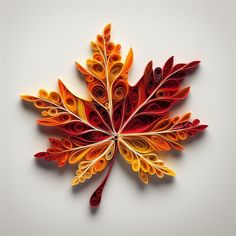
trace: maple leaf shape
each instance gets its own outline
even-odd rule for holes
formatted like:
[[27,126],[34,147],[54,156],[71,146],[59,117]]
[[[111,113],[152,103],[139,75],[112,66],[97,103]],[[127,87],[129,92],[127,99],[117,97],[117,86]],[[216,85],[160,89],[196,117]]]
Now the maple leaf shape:
[[76,62],[76,67],[83,75],[86,81],[88,90],[91,96],[90,100],[81,99],[70,92],[60,80],[58,81],[59,93],[53,91],[49,93],[43,89],[39,90],[39,96],[24,95],[20,97],[26,101],[33,102],[35,107],[42,110],[42,118],[37,121],[40,125],[58,128],[64,135],[64,139],[50,138],[51,147],[46,151],[35,154],[36,158],[42,158],[48,161],[53,161],[57,163],[58,167],[62,167],[66,164],[77,165],[76,175],[72,181],[72,185],[77,185],[84,182],[95,174],[104,170],[111,161],[109,170],[101,184],[92,195],[90,201],[91,206],[96,206],[100,204],[102,192],[111,170],[115,159],[117,149],[121,155],[131,166],[133,171],[138,173],[139,177],[143,183],[148,184],[149,175],[156,175],[159,179],[165,175],[174,176],[175,172],[168,167],[157,155],[162,151],[167,151],[171,149],[182,150],[181,141],[186,139],[205,129],[208,125],[202,125],[198,119],[189,122],[190,112],[181,116],[169,117],[169,111],[174,104],[185,99],[189,92],[189,87],[180,88],[186,74],[192,71],[199,65],[199,61],[175,64],[173,57],[169,58],[162,68],[158,67],[153,69],[152,61],[148,63],[143,75],[136,85],[130,86],[127,79],[133,60],[133,53],[131,48],[124,62],[121,61],[121,46],[110,41],[111,24],[104,28],[102,35],[97,35],[96,41],[90,43],[93,51],[93,58],[87,60],[87,69]]

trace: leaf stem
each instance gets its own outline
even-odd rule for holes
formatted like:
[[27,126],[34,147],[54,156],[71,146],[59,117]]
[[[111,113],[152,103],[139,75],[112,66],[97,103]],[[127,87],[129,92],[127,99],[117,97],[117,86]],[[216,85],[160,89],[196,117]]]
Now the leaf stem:
[[112,161],[109,167],[109,169],[105,177],[101,183],[94,192],[91,196],[90,201],[90,206],[93,207],[98,207],[100,204],[102,196],[103,190],[110,174],[114,163],[117,151],[117,144],[115,144],[115,150],[113,156]]

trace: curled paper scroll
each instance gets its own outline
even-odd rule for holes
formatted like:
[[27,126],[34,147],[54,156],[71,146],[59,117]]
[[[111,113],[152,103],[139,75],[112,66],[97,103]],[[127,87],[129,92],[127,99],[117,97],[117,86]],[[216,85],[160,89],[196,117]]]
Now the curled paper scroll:
[[40,89],[38,96],[22,95],[22,99],[32,103],[41,111],[42,117],[37,121],[39,125],[58,128],[65,138],[49,138],[50,146],[46,151],[37,153],[34,157],[55,162],[59,168],[68,165],[77,165],[77,171],[72,181],[72,185],[82,184],[94,175],[103,171],[108,167],[107,173],[104,179],[92,195],[90,201],[91,206],[96,207],[100,204],[103,190],[109,176],[118,151],[130,167],[139,177],[144,184],[148,184],[150,175],[162,178],[166,175],[174,176],[175,172],[159,157],[159,153],[173,149],[178,150],[183,150],[183,141],[205,129],[207,125],[200,124],[199,119],[190,120],[190,113],[171,117],[168,112],[175,104],[185,99],[190,91],[189,87],[182,88],[182,83],[187,75],[196,69],[200,62],[196,61],[176,64],[171,56],[162,67],[153,67],[152,60],[148,63],[140,80],[132,87],[128,82],[128,77],[133,61],[133,52],[131,48],[125,59],[121,58],[121,45],[110,41],[111,25],[104,27],[103,33],[97,36],[96,40],[91,42],[91,46],[93,53],[92,57],[86,61],[86,68],[76,61],[76,67],[84,77],[91,99],[85,100],[76,96],[68,90],[62,81],[58,81],[58,92]]

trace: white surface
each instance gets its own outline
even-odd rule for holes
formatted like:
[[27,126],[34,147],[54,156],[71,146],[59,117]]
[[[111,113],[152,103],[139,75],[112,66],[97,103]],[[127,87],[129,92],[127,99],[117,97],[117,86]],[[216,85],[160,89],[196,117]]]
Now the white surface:
[[[1,191],[0,200],[0,236],[31,236],[104,235],[134,235],[187,236],[236,235],[235,220],[235,115],[235,55],[235,18],[236,2],[227,0],[209,1],[204,0],[192,1],[181,0],[177,1],[152,1],[102,0],[92,3],[88,1],[8,0],[1,0],[0,12],[1,35],[0,39],[1,79],[1,167],[0,176]],[[43,87],[50,90],[56,89],[57,78],[62,77],[67,86],[75,93],[86,96],[85,87],[78,78],[74,65],[75,59],[83,62],[90,55],[89,44],[109,21],[113,25],[112,39],[123,44],[123,56],[127,53],[129,47],[133,47],[135,59],[132,72],[130,76],[132,84],[140,78],[147,62],[152,58],[155,66],[160,65],[171,55],[175,55],[176,62],[187,62],[194,59],[201,59],[202,63],[198,72],[191,76],[188,81],[191,86],[191,94],[185,103],[178,107],[178,113],[192,111],[193,117],[200,118],[203,123],[209,124],[209,128],[202,136],[187,143],[185,151],[179,155],[170,154],[166,159],[170,166],[176,170],[178,176],[172,181],[155,182],[143,188],[135,175],[130,173],[128,166],[121,161],[116,162],[104,192],[102,203],[97,212],[90,211],[88,201],[91,194],[102,178],[97,178],[73,192],[69,183],[74,173],[71,169],[59,170],[48,164],[37,164],[33,158],[33,154],[48,147],[47,137],[48,133],[38,128],[35,121],[38,116],[33,110],[23,106],[18,95],[22,93],[36,94],[39,88]]]

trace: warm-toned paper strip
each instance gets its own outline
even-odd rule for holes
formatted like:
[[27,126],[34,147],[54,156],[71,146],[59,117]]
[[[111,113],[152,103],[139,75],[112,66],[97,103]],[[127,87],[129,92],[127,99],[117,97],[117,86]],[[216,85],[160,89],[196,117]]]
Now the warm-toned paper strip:
[[128,82],[129,73],[133,62],[133,49],[128,50],[126,58],[122,59],[121,52],[121,45],[111,41],[111,24],[108,24],[95,40],[91,42],[92,55],[83,66],[77,61],[76,66],[86,82],[90,98],[84,100],[70,92],[60,79],[58,82],[58,91],[49,92],[44,89],[39,90],[38,96],[22,95],[22,99],[33,104],[41,112],[42,117],[36,122],[49,128],[53,127],[60,131],[63,138],[52,137],[48,139],[51,145],[46,151],[35,153],[36,158],[55,162],[59,168],[68,165],[76,165],[77,169],[71,185],[82,184],[96,174],[102,172],[109,166],[107,173],[101,183],[91,196],[89,204],[93,207],[98,207],[101,201],[103,190],[109,176],[118,151],[144,184],[148,184],[152,175],[162,179],[165,175],[173,176],[177,175],[160,157],[160,152],[166,152],[172,149],[180,151],[184,149],[184,141],[204,130],[207,126],[200,123],[198,119],[190,120],[191,113],[186,113],[181,116],[170,116],[169,112],[175,104],[187,98],[191,87],[182,88],[182,83],[186,77],[198,67],[200,61],[193,61],[189,63],[181,63],[175,64],[173,55],[166,61],[163,67],[154,67],[152,60],[147,64],[142,77],[135,85],[131,86]]

